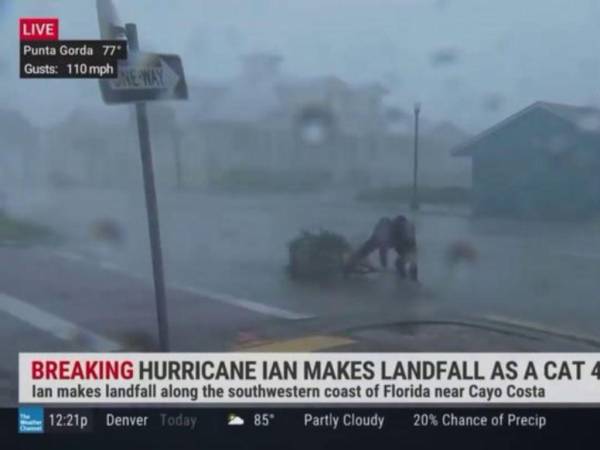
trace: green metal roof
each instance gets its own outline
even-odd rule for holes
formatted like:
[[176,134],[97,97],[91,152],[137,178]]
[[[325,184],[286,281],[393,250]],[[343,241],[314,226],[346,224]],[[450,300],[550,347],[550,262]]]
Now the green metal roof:
[[450,150],[452,156],[471,156],[473,148],[477,144],[483,139],[507,126],[533,110],[541,108],[570,123],[581,129],[582,133],[600,133],[600,110],[596,108],[587,106],[575,106],[549,102],[538,101],[519,111]]

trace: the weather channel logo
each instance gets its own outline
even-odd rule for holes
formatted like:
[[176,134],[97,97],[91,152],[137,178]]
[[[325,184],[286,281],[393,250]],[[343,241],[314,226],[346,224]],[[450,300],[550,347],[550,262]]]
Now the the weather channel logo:
[[30,407],[20,407],[18,412],[19,416],[18,421],[18,429],[19,433],[44,433],[44,410],[42,407],[32,406]]

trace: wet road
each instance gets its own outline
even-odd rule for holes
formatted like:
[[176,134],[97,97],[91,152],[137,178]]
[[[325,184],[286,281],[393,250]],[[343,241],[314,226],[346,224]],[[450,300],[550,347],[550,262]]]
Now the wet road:
[[[163,245],[168,282],[231,295],[274,307],[311,315],[362,314],[372,312],[380,299],[386,305],[397,300],[404,310],[422,307],[423,303],[410,300],[419,297],[429,305],[434,297],[436,307],[457,308],[475,314],[499,314],[539,323],[593,333],[598,332],[597,319],[600,303],[596,298],[600,280],[600,223],[574,224],[554,224],[524,223],[494,220],[473,220],[458,214],[436,214],[424,211],[414,217],[417,223],[423,288],[418,292],[406,286],[396,290],[397,281],[392,274],[381,274],[378,280],[355,280],[348,286],[303,286],[289,282],[284,269],[287,259],[287,242],[301,230],[325,228],[343,233],[356,244],[366,237],[379,216],[397,213],[391,205],[373,205],[355,202],[349,194],[328,194],[287,197],[283,196],[264,196],[252,197],[163,192],[160,198]],[[61,194],[23,206],[24,212],[55,227],[70,238],[63,251],[101,262],[113,263],[128,273],[149,278],[151,273],[144,208],[141,193],[83,191]],[[90,242],[89,225],[98,218],[112,218],[125,228],[125,240],[121,247],[108,248]],[[479,257],[474,264],[459,268],[447,266],[445,255],[449,245],[457,240],[466,241],[476,249]]]

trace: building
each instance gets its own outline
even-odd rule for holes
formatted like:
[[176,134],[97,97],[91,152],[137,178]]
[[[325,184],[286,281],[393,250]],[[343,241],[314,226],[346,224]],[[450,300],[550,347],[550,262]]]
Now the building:
[[330,113],[343,133],[361,136],[386,132],[387,124],[383,100],[388,91],[378,83],[370,83],[359,85],[352,84],[333,76],[321,76],[301,78],[289,76],[282,70],[283,60],[279,55],[270,53],[254,53],[242,57],[240,73],[230,80],[217,82],[190,82],[190,102],[183,102],[181,116],[187,120],[226,121],[255,123],[269,128],[280,129],[289,129],[295,126],[295,120],[306,109],[322,108]]
[[36,176],[40,168],[38,162],[40,150],[40,130],[29,122],[19,111],[0,108],[0,188],[11,186],[19,186],[30,184]]
[[[176,105],[153,102],[148,105],[148,111],[156,181],[160,187],[188,186],[209,187],[234,178],[267,179],[317,179],[319,186],[357,189],[409,185],[412,180],[414,115],[385,104],[386,89],[376,83],[358,85],[330,76],[300,78],[287,75],[281,70],[282,60],[277,54],[256,53],[243,57],[240,73],[230,80],[190,82],[190,100]],[[141,173],[135,118],[130,108],[114,109],[100,107],[75,110],[63,121],[43,131],[38,179],[57,187],[76,186],[122,188],[139,185]],[[470,160],[452,158],[446,149],[466,137],[453,124],[428,122],[427,113],[421,121],[419,181],[423,186],[440,187],[462,186],[470,180]]]
[[472,161],[472,197],[474,212],[481,215],[503,216],[529,218],[570,218],[590,216],[600,212],[600,110],[589,107],[578,107],[545,102],[536,102],[456,147],[450,152],[455,156],[470,157]]
[[383,100],[388,92],[384,87],[377,83],[358,85],[351,84],[333,76],[323,76],[311,78],[282,81],[277,87],[279,106],[273,115],[283,124],[293,124],[295,119],[304,109],[317,107],[327,110],[335,119],[335,123],[341,133],[356,136],[366,136],[385,133],[387,125]]
[[62,121],[45,130],[43,136],[43,154],[41,161],[44,170],[43,179],[56,187],[83,186],[92,186],[96,187],[129,185],[138,181],[133,179],[131,174],[138,175],[139,171],[133,170],[139,162],[139,154],[135,129],[128,121],[127,110],[117,110],[105,108],[76,109]]

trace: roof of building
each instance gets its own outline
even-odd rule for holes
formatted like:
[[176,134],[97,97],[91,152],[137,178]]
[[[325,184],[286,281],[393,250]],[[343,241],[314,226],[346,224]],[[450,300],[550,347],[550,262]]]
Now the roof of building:
[[591,133],[600,133],[600,110],[596,108],[587,106],[576,106],[542,101],[538,101],[506,118],[495,125],[487,129],[455,147],[451,150],[451,154],[455,156],[470,156],[472,152],[473,147],[483,139],[496,132],[528,113],[535,109],[541,108],[576,126],[584,132]]

